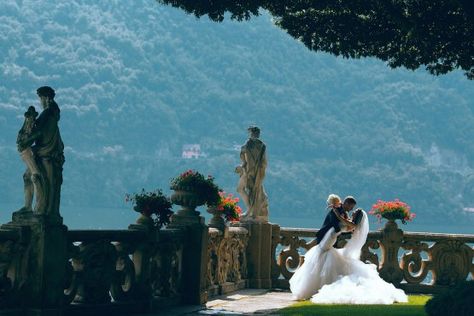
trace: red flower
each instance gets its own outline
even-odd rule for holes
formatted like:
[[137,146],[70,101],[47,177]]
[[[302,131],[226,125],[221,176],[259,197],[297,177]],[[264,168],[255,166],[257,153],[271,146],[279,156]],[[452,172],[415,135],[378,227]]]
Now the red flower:
[[219,195],[220,199],[217,205],[216,209],[221,212],[225,219],[225,220],[230,221],[240,221],[241,209],[237,204],[239,200],[238,198],[233,198],[233,194],[227,194],[227,196],[225,192],[219,192]]
[[398,198],[393,201],[387,201],[379,200],[374,204],[368,214],[375,215],[379,220],[383,217],[389,219],[400,219],[404,224],[408,221],[412,221],[415,217],[415,213],[410,213],[410,209],[409,205],[404,202],[400,201]]

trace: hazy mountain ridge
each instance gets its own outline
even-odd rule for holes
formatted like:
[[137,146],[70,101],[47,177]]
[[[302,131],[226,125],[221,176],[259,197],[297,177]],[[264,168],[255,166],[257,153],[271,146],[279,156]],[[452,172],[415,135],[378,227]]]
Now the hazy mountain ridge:
[[[274,26],[266,15],[247,23],[228,22],[217,24],[204,19],[198,20],[179,11],[147,1],[96,3],[92,1],[74,1],[58,4],[53,1],[6,1],[0,3],[0,134],[0,199],[14,203],[22,201],[21,175],[23,168],[14,144],[27,105],[38,105],[34,91],[39,85],[48,84],[57,89],[57,100],[62,110],[61,129],[66,148],[63,194],[63,205],[123,206],[123,194],[142,188],[161,187],[168,191],[169,179],[185,169],[192,167],[216,175],[218,183],[229,191],[234,191],[237,180],[233,170],[240,160],[234,146],[245,142],[247,125],[254,123],[262,127],[262,139],[267,143],[269,158],[266,188],[270,198],[270,211],[279,215],[297,212],[302,216],[312,216],[315,209],[320,210],[328,193],[355,194],[366,209],[378,198],[390,199],[398,197],[409,202],[422,220],[459,213],[463,207],[474,205],[473,145],[474,127],[474,87],[459,73],[437,78],[420,71],[391,70],[375,60],[347,60],[310,52]],[[180,159],[182,144],[199,143],[208,158],[196,160]]]

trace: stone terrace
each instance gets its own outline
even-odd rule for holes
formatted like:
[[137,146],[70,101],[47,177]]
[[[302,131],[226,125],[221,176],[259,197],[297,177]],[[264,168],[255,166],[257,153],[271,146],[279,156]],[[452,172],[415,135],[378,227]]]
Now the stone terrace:
[[189,315],[273,315],[277,315],[279,309],[289,306],[295,303],[291,298],[291,293],[288,291],[282,291],[259,289],[244,289],[229,294],[215,297],[210,300],[205,305],[191,305],[172,307],[162,310],[158,313],[142,314],[135,316],[153,316],[157,315],[164,316]]

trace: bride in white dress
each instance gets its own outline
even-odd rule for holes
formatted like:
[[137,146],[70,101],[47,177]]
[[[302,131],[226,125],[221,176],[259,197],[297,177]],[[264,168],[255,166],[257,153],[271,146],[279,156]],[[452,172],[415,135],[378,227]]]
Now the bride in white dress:
[[341,231],[336,233],[334,228],[330,228],[319,244],[309,250],[305,255],[305,261],[295,272],[289,282],[291,291],[295,300],[304,300],[311,297],[311,301],[315,303],[360,304],[391,304],[395,302],[407,302],[408,298],[403,290],[395,288],[393,284],[385,282],[379,275],[375,265],[363,263],[359,260],[362,247],[366,241],[369,228],[367,214],[361,209],[362,215],[360,222],[356,225],[351,237],[343,249],[337,249],[333,247],[340,233],[354,227],[354,225],[346,225],[341,218]]

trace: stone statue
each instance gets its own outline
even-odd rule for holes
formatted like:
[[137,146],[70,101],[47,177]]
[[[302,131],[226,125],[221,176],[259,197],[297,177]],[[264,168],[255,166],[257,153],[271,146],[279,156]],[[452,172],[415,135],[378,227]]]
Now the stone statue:
[[263,183],[267,163],[266,156],[266,145],[259,139],[260,131],[259,127],[252,126],[248,128],[249,134],[249,139],[241,148],[240,156],[242,164],[236,167],[235,172],[240,175],[237,191],[243,200],[247,210],[242,216],[242,220],[252,220],[268,222],[268,199],[264,189]]
[[[31,210],[31,203],[34,191],[36,195],[36,204],[34,210],[39,213],[43,213],[48,215],[59,216],[60,191],[62,183],[62,173],[64,161],[64,146],[60,134],[58,124],[60,117],[60,110],[57,104],[54,100],[55,92],[51,87],[44,86],[37,89],[37,94],[40,100],[43,110],[35,121],[25,116],[25,123],[19,133],[17,142],[19,151],[21,151],[28,168],[24,175],[25,185],[25,207],[19,211]],[[34,113],[29,108],[30,114],[27,116],[34,116]],[[34,126],[28,131],[30,125]],[[31,152],[28,151],[31,145]]]
[[33,195],[36,197],[35,212],[43,212],[45,208],[45,196],[44,192],[45,186],[44,179],[35,160],[33,152],[31,147],[32,143],[30,139],[38,114],[33,106],[30,106],[24,114],[25,118],[24,123],[18,134],[17,141],[17,147],[21,157],[27,167],[23,177],[24,181],[25,206],[19,211],[28,212],[33,211],[32,205],[33,199]]

